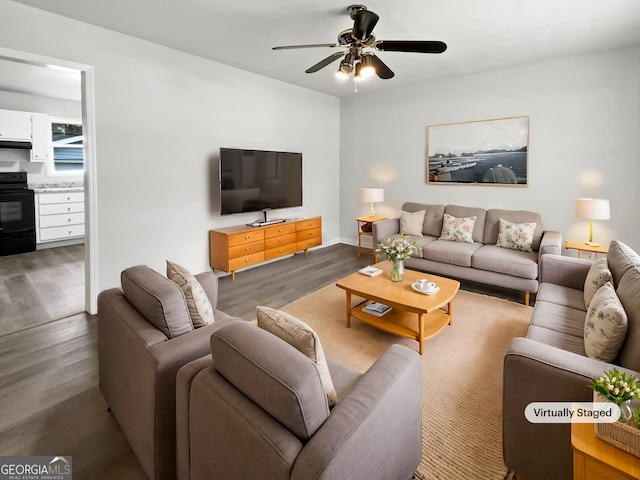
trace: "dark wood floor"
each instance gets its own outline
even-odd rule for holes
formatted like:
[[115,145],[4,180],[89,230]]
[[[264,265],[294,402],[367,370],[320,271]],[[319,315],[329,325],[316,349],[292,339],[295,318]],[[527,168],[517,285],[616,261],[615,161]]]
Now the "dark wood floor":
[[[74,478],[125,479],[130,480],[146,478],[98,389],[98,373],[96,317],[81,313],[81,308],[67,317],[0,336],[0,456],[15,455],[67,455],[73,458]],[[278,308],[371,263],[371,256],[356,259],[356,247],[338,244],[309,252],[308,258],[301,254],[238,273],[234,285],[229,275],[221,278],[219,284],[220,298],[218,307],[227,313],[249,319],[255,318],[255,306],[266,305]],[[84,255],[77,249],[62,246],[63,251],[46,253],[58,258],[68,257],[71,267],[55,266],[56,283],[76,287],[78,268],[75,264]],[[521,293],[463,283],[463,288],[522,302]],[[49,319],[51,309],[59,300],[59,287],[48,286],[50,295],[38,295],[42,304],[39,312]],[[9,301],[18,297],[18,303],[31,305],[22,293],[13,296],[3,289],[2,320],[6,308],[19,313],[20,308]],[[33,258],[17,259],[14,268],[25,264],[27,272],[33,266]],[[5,270],[6,262],[0,271],[4,283],[12,274]],[[36,316],[34,308],[24,308],[27,317]],[[29,274],[14,270],[13,275],[29,278]],[[40,282],[50,283],[46,274]]]
[[0,257],[0,336],[24,330],[79,313],[84,310],[85,296],[84,261],[84,245],[74,245],[65,247],[51,248],[20,254]]

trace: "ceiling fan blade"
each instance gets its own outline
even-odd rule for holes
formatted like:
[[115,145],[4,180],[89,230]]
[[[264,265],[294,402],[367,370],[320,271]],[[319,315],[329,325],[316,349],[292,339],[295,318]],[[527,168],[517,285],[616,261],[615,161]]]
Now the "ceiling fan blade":
[[379,19],[379,16],[374,12],[367,10],[359,10],[355,15],[353,32],[353,36],[357,39],[363,41],[369,38],[373,30]]
[[335,44],[309,44],[307,45],[298,45],[280,46],[272,47],[272,50],[297,49],[309,48],[330,47],[338,47],[341,45]]
[[371,58],[373,65],[375,71],[379,78],[384,79],[389,79],[394,77],[394,73],[379,57],[374,54],[371,54]]
[[304,73],[314,73],[327,66],[344,55],[344,52],[336,52],[328,57],[309,68]]
[[437,54],[442,53],[447,50],[447,46],[444,42],[438,41],[378,41],[374,44],[376,49],[384,51],[405,52],[428,53],[432,53]]

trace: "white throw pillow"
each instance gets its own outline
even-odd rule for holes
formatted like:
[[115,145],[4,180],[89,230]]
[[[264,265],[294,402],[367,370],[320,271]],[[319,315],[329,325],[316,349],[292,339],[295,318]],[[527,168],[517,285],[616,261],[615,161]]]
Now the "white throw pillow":
[[177,284],[183,291],[186,299],[187,305],[193,326],[197,328],[213,323],[214,319],[213,308],[205,291],[193,274],[183,267],[167,260],[167,278]]
[[411,212],[401,211],[400,220],[400,234],[412,235],[417,236],[423,236],[422,232],[424,225],[424,219],[426,214],[426,210],[419,210],[421,211]]
[[454,217],[444,212],[443,226],[440,239],[468,243],[473,243],[473,230],[477,216],[458,218]]
[[594,262],[589,271],[586,278],[584,288],[584,296],[585,308],[588,308],[596,292],[607,282],[612,282],[612,274],[608,267],[607,258],[603,257]]
[[508,248],[528,252],[532,252],[532,244],[536,227],[536,223],[512,223],[501,218],[499,220],[499,232],[496,245],[499,247]]
[[291,345],[314,362],[319,373],[322,385],[328,400],[329,406],[334,406],[337,402],[337,395],[330,374],[327,362],[318,336],[312,328],[302,321],[285,312],[279,311],[272,308],[262,306],[258,306],[256,310],[258,326],[270,332],[285,341]]
[[611,283],[607,281],[595,294],[588,309],[585,321],[584,332],[585,351],[589,357],[606,362],[610,362],[616,359],[619,351],[625,338],[628,327],[628,319],[623,307],[619,300]]

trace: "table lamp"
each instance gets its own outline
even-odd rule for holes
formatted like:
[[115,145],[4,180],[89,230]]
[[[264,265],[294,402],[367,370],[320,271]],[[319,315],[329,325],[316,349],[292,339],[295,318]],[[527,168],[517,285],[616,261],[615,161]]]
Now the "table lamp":
[[586,198],[579,198],[575,200],[575,213],[577,217],[589,219],[589,241],[584,243],[590,246],[599,246],[599,244],[593,241],[593,219],[602,220],[610,219],[610,207],[609,200],[604,199]]
[[384,190],[381,188],[361,188],[360,191],[360,201],[364,203],[370,203],[370,217],[374,217],[375,215],[374,203],[384,201]]

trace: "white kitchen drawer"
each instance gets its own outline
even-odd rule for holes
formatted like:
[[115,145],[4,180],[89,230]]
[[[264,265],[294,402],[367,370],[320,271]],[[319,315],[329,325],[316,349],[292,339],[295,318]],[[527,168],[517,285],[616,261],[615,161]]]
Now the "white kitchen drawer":
[[75,213],[79,213],[84,212],[84,203],[68,203],[66,204],[50,204],[40,205],[38,211],[39,215],[51,215],[56,214]]
[[84,192],[78,192],[52,193],[42,193],[38,194],[38,200],[40,205],[47,204],[63,203],[76,202],[84,202]]
[[45,241],[62,240],[67,238],[80,237],[84,236],[84,225],[72,225],[68,226],[64,226],[47,228],[40,228],[40,241]]
[[50,215],[44,216],[40,216],[39,223],[39,227],[42,228],[55,227],[67,225],[76,225],[84,223],[84,213],[71,213],[73,214]]

